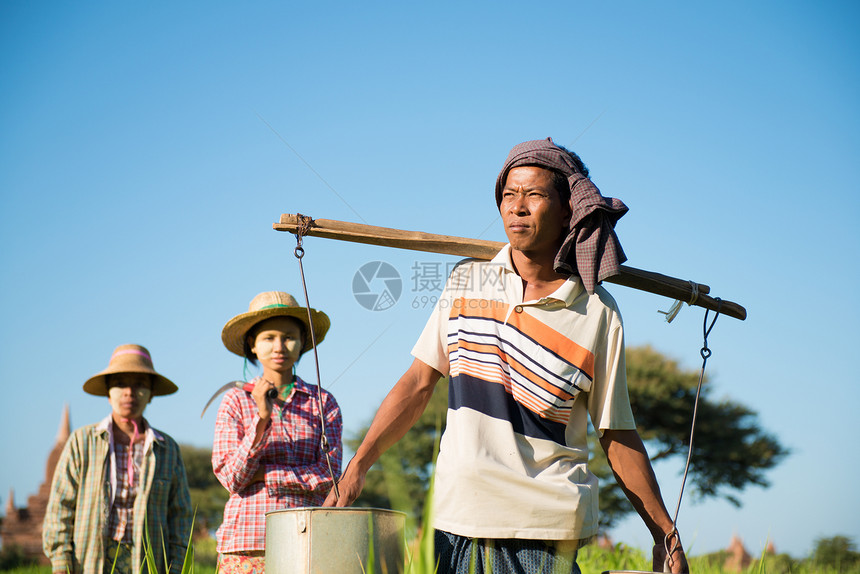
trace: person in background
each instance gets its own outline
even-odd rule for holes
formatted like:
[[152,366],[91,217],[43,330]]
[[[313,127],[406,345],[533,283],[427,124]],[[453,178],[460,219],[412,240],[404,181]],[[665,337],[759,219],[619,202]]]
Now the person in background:
[[168,395],[178,391],[175,384],[155,371],[149,351],[140,345],[128,344],[117,347],[110,359],[108,367],[85,382],[82,389],[91,395],[107,397],[112,411],[103,421],[75,430],[65,445],[54,474],[43,527],[43,547],[55,574],[115,572],[119,574],[136,574],[144,567],[144,544],[148,543],[157,572],[179,573],[183,565],[192,526],[192,512],[185,469],[178,445],[170,436],[152,427],[142,415],[154,396]]
[[[342,418],[340,408],[332,394],[304,381],[295,374],[295,366],[301,356],[312,348],[311,328],[317,345],[323,340],[330,326],[330,320],[325,313],[311,309],[312,323],[308,319],[308,308],[300,306],[292,296],[283,291],[262,292],[251,301],[248,311],[229,320],[222,332],[222,341],[228,350],[262,367],[262,374],[253,380],[253,392],[237,388],[229,391],[222,401],[216,419],[212,463],[217,478],[230,494],[217,535],[217,549],[221,556],[219,570],[223,574],[264,572],[265,544],[265,514],[273,510],[321,505],[341,470],[342,450]],[[323,429],[328,443],[328,453],[322,447]]]
[[496,181],[495,198],[509,243],[490,261],[465,260],[453,270],[433,312],[412,352],[415,360],[385,398],[359,448],[339,481],[339,497],[330,494],[325,505],[348,506],[358,497],[370,466],[418,420],[442,375],[450,376],[448,414],[436,468],[432,515],[439,574],[470,572],[470,560],[475,560],[475,572],[579,573],[575,551],[598,533],[597,477],[588,469],[587,424],[590,417],[616,478],[654,538],[654,570],[688,571],[678,534],[666,509],[645,448],[637,432],[627,392],[623,328],[616,302],[598,282],[615,273],[625,258],[612,228],[627,209],[621,201],[601,196],[578,156],[547,139],[521,143],[512,149]]

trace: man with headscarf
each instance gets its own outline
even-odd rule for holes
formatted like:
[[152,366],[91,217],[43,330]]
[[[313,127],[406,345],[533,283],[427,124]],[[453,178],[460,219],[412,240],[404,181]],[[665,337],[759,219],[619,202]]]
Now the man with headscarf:
[[598,533],[597,478],[588,470],[587,425],[589,417],[620,485],[652,534],[654,570],[688,571],[679,536],[666,509],[645,448],[637,432],[627,392],[623,328],[616,302],[598,283],[617,272],[625,257],[614,231],[614,224],[628,209],[620,200],[602,197],[578,156],[547,139],[526,142],[513,147],[496,181],[496,199],[509,243],[490,262],[466,260],[453,269],[441,298],[412,352],[415,360],[383,402],[369,430],[339,482],[340,497],[330,494],[326,505],[349,506],[360,493],[367,471],[383,452],[406,433],[427,405],[437,381],[444,375],[450,376],[448,416],[437,463],[432,514],[439,573],[467,573],[474,559],[476,572],[579,572],[575,550]]

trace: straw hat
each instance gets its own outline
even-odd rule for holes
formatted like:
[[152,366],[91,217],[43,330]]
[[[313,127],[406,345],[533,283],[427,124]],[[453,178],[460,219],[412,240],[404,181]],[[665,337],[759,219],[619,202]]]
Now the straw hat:
[[150,353],[145,347],[133,344],[119,345],[113,353],[106,369],[88,379],[83,386],[83,390],[91,395],[102,396],[108,396],[108,390],[105,376],[110,374],[125,373],[145,373],[153,376],[152,391],[152,396],[168,395],[177,391],[178,387],[171,381],[155,371]]
[[[227,322],[222,331],[222,340],[226,348],[233,353],[244,357],[244,341],[247,334],[254,325],[269,318],[283,316],[292,317],[301,322],[305,329],[306,339],[301,355],[313,348],[308,320],[308,308],[300,306],[294,297],[287,293],[278,291],[270,291],[258,294],[250,303],[248,312],[238,315]],[[330,319],[326,314],[311,308],[310,313],[312,318],[314,338],[317,344],[322,342],[330,326]]]

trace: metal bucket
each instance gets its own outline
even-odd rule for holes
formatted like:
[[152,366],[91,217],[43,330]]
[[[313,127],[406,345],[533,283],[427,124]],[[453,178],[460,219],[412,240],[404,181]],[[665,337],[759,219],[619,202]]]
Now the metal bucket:
[[266,533],[265,568],[267,574],[400,574],[405,569],[405,513],[388,510],[371,508],[330,508],[304,507],[273,511],[266,513]]

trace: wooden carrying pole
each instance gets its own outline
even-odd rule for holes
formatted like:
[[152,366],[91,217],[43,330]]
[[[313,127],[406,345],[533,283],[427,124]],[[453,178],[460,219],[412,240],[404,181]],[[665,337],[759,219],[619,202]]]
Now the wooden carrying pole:
[[[505,244],[501,242],[466,238],[395,229],[327,219],[312,219],[300,214],[281,214],[280,222],[272,224],[275,230],[288,232],[306,235],[383,246],[490,260]],[[664,296],[715,311],[742,320],[746,319],[746,309],[739,304],[725,300],[718,301],[709,295],[710,289],[707,285],[699,284],[652,272],[621,265],[619,274],[604,280],[608,282]],[[694,299],[694,289],[697,295]]]

